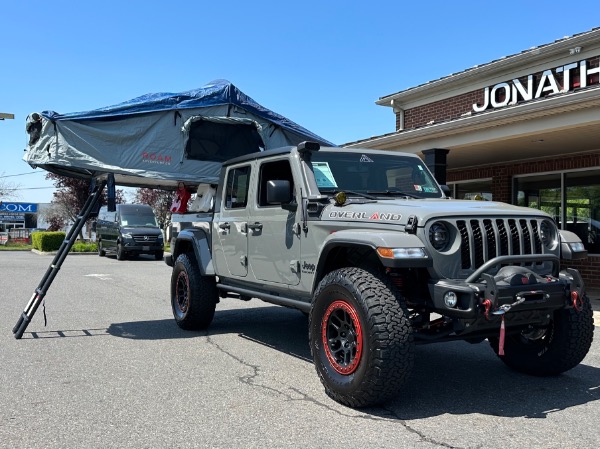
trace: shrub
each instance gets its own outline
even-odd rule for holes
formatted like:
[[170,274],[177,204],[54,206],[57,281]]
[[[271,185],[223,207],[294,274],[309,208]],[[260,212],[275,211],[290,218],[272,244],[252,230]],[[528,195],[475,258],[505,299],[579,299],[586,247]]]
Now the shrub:
[[71,249],[71,252],[96,252],[97,250],[97,243],[75,242]]
[[31,234],[32,244],[33,248],[43,252],[57,251],[66,237],[66,232],[35,232]]

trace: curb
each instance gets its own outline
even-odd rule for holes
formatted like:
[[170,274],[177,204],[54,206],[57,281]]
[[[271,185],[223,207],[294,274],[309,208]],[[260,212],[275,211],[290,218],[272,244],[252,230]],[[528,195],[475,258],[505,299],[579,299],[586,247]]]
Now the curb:
[[[35,249],[31,249],[31,253],[32,252],[39,255],[56,255],[57,251],[44,252]],[[69,256],[74,255],[98,255],[97,251],[91,252],[71,252],[71,250],[68,254]]]

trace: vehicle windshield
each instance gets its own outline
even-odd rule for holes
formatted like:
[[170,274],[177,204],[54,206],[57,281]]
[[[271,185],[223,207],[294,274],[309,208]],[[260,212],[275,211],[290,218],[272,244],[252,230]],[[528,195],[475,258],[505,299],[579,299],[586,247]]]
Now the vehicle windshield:
[[420,159],[399,154],[381,154],[337,151],[333,152],[319,151],[312,153],[311,164],[319,191],[325,194],[343,191],[352,196],[352,192],[365,196],[368,195],[379,199],[387,197],[430,198],[441,198],[442,194],[438,185],[424,164]]
[[141,215],[129,214],[125,214],[120,216],[121,226],[149,227],[158,227],[158,224],[154,215],[148,214]]

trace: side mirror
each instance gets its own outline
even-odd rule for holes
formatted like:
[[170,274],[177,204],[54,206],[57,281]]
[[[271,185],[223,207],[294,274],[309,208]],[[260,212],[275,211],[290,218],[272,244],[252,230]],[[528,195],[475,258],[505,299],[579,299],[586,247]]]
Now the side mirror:
[[440,185],[440,187],[442,191],[446,197],[451,197],[451,191],[448,185],[442,184],[444,185]]
[[289,180],[271,180],[267,182],[266,199],[268,204],[283,204],[291,202],[292,198],[291,186]]
[[91,228],[92,232],[96,232],[97,226],[97,222],[95,221],[93,221],[91,225]]

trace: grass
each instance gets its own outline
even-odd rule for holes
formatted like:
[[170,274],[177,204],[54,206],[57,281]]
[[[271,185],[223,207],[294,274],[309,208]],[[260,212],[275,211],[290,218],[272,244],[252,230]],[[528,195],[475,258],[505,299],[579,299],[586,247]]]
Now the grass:
[[29,251],[33,248],[31,244],[19,243],[10,243],[10,242],[5,245],[0,245],[0,251]]
[[[97,243],[75,242],[70,252],[87,253],[92,253],[97,252]],[[0,245],[0,252],[5,251],[29,251],[33,248],[31,244],[19,243],[10,243],[10,242],[5,245]],[[165,252],[170,252],[170,246],[165,244]]]
[[71,252],[97,252],[97,244],[95,243],[77,242],[75,243],[74,243],[71,249]]
[[[80,253],[91,252],[97,252],[97,247],[96,243],[75,242],[72,247],[70,252],[76,252]],[[10,243],[10,242],[5,245],[0,245],[0,251],[29,251],[33,249],[32,244],[20,243]]]

